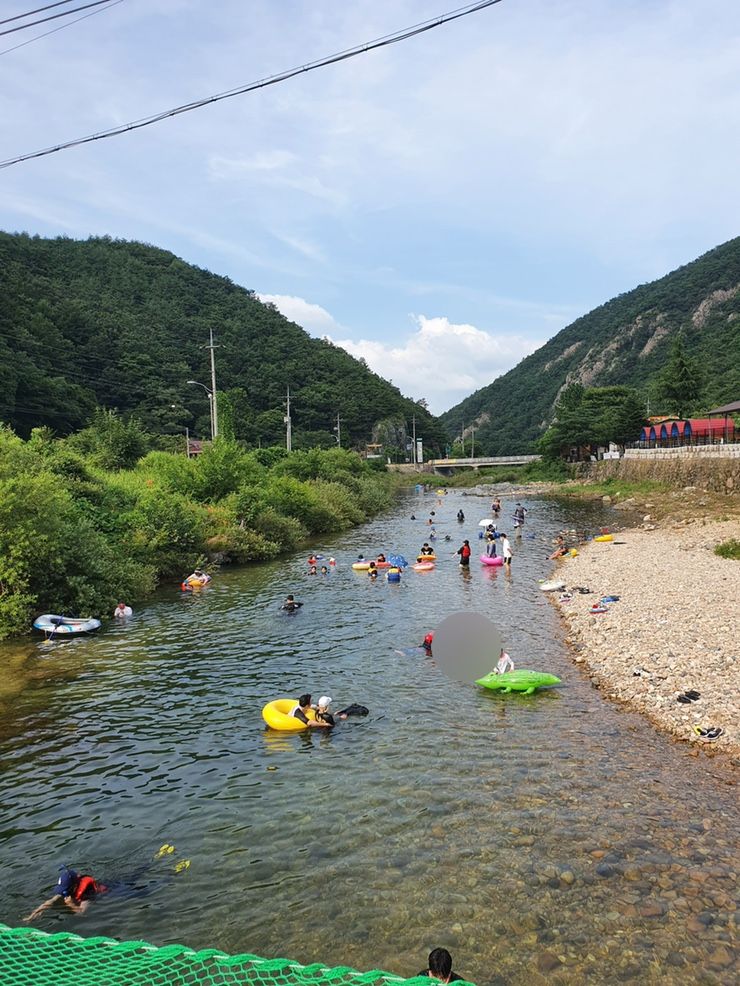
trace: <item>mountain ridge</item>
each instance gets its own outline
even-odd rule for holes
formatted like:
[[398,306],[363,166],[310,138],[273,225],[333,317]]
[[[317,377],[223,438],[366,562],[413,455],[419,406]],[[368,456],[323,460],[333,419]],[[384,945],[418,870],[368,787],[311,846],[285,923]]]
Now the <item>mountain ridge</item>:
[[449,433],[455,435],[474,426],[476,447],[488,455],[530,451],[549,423],[559,394],[572,382],[587,386],[630,385],[642,392],[648,402],[655,379],[664,365],[673,339],[682,332],[688,353],[698,362],[703,378],[702,404],[708,408],[740,397],[740,236],[720,245],[662,277],[620,294],[575,320],[518,365],[440,416]]
[[295,445],[333,445],[338,414],[345,443],[361,447],[378,433],[379,422],[390,421],[388,431],[404,444],[413,414],[425,446],[441,452],[447,439],[443,428],[429,412],[338,346],[310,335],[252,292],[227,278],[187,263],[169,251],[140,242],[101,237],[80,240],[0,232],[0,417],[22,434],[44,424],[63,434],[85,425],[96,405],[138,416],[147,429],[159,434],[182,434],[186,426],[205,437],[209,430],[209,406],[206,392],[187,383],[193,378],[210,386],[208,329],[215,329],[220,418],[238,437],[252,444],[285,443],[284,402],[287,386],[291,388]]

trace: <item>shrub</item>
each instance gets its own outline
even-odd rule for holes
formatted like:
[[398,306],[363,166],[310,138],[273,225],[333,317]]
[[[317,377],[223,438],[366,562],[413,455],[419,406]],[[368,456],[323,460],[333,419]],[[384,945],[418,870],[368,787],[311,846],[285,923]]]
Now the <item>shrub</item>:
[[266,507],[257,514],[251,526],[268,540],[278,545],[281,551],[287,551],[296,548],[305,537],[306,533],[297,519],[293,517],[286,517],[272,507]]
[[134,510],[127,515],[126,521],[130,530],[131,548],[135,556],[149,561],[162,575],[178,575],[184,561],[201,553],[207,531],[208,514],[205,508],[190,501],[182,495],[151,489],[140,497]]
[[736,539],[730,539],[715,546],[714,553],[723,558],[735,560],[740,560],[740,542]]
[[281,550],[279,545],[266,537],[261,533],[250,529],[233,526],[218,535],[212,540],[218,544],[218,550],[224,553],[230,561],[237,563],[268,560],[277,556]]

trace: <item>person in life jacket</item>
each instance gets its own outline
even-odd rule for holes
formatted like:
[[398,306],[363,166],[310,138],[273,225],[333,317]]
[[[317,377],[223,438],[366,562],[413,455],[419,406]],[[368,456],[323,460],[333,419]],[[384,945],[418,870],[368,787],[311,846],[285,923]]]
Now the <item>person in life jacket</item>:
[[433,632],[429,632],[424,637],[422,645],[425,650],[430,655],[432,650],[432,645],[434,634]]
[[461,567],[468,568],[470,563],[471,550],[468,539],[465,539],[460,549],[456,553],[459,555],[460,559],[459,563]]
[[107,892],[108,888],[93,877],[86,874],[79,874],[68,866],[63,864],[59,871],[60,875],[51,897],[40,905],[22,920],[29,922],[33,920],[59,900],[63,901],[65,905],[78,914],[84,913],[92,899],[98,895]]

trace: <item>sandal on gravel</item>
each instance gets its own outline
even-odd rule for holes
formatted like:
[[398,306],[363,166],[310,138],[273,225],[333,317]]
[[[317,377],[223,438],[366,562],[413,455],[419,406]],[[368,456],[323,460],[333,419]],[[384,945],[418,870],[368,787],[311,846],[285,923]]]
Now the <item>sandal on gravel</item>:
[[724,733],[722,727],[712,727],[705,729],[697,725],[692,728],[697,735],[710,740],[714,740]]
[[701,694],[695,690],[687,690],[684,694],[690,699],[694,701],[700,700]]
[[692,700],[684,694],[677,695],[677,702],[684,704],[691,704]]

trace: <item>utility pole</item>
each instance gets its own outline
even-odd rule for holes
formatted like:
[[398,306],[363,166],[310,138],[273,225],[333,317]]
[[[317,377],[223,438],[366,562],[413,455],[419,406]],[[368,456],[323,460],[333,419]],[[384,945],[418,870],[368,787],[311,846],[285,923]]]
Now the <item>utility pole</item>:
[[186,453],[188,460],[190,457],[190,446],[189,431],[189,427],[186,426],[185,430],[186,444]]
[[333,430],[335,430],[337,434],[337,439],[338,447],[341,448],[341,420],[340,415],[341,414],[337,413],[337,417],[336,419],[337,423]]
[[471,458],[474,458],[474,445],[475,429],[475,425],[471,426]]
[[219,347],[214,345],[213,338],[213,331],[211,327],[209,331],[210,341],[209,345],[205,347],[210,350],[211,379],[212,403],[212,439],[218,438],[217,396],[214,350]]
[[284,417],[284,421],[286,425],[286,447],[288,452],[292,452],[292,426],[290,409],[291,405],[290,391],[289,384],[287,388],[286,407],[286,414]]
[[412,417],[412,453],[414,466],[416,472],[417,466],[417,456],[416,433],[416,428],[415,413]]

